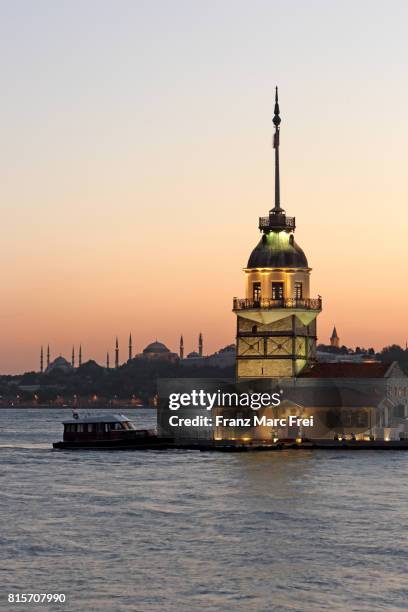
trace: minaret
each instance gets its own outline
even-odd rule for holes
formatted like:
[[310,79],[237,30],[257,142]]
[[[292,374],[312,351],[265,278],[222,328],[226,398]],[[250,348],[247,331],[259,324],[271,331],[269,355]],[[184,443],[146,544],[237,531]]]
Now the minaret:
[[203,355],[203,337],[201,332],[200,331],[198,342],[198,352],[200,357],[204,356]]
[[78,367],[81,367],[82,363],[82,345],[80,344],[79,348],[78,363]]
[[74,345],[72,348],[71,363],[72,368],[75,368],[75,352]]
[[106,359],[106,368],[109,369],[110,369],[110,363],[109,356],[109,352],[107,352]]
[[43,351],[43,347],[41,344],[40,359],[40,373],[42,374],[44,369],[43,366],[43,356],[44,358]]
[[129,351],[128,355],[129,361],[132,360],[133,355],[132,346],[132,336],[130,332],[129,339],[129,345],[128,347]]
[[180,336],[179,354],[181,361],[184,357],[184,346],[183,335]]
[[115,354],[115,367],[116,369],[119,368],[119,348],[118,337],[116,337]]
[[268,216],[259,218],[259,229],[262,234],[261,239],[250,255],[245,272],[246,295],[244,299],[234,298],[233,310],[237,316],[237,353],[236,370],[238,379],[253,378],[296,377],[304,368],[316,362],[316,319],[322,308],[320,295],[315,299],[310,298],[310,269],[305,253],[295,241],[294,236],[296,225],[294,217],[289,217],[281,206],[279,154],[281,121],[278,97],[278,90],[276,86],[273,122],[274,128],[273,142],[275,175],[274,206],[269,212]]
[[334,326],[332,334],[330,338],[330,344],[332,347],[339,348],[340,344],[340,339],[338,336],[336,329],[336,327]]
[[50,348],[48,343],[47,348],[47,369],[50,364]]

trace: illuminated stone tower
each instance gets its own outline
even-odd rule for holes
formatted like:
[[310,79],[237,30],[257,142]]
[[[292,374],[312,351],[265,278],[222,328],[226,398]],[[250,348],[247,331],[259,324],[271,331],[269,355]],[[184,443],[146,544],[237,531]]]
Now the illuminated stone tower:
[[250,255],[247,266],[244,270],[246,279],[246,295],[244,299],[234,298],[233,310],[237,316],[237,357],[236,366],[238,379],[249,378],[295,377],[309,364],[315,362],[316,346],[316,318],[321,310],[321,297],[311,299],[309,290],[310,272],[306,255],[294,240],[295,218],[287,216],[280,204],[279,148],[281,118],[279,113],[278,92],[276,87],[274,115],[273,121],[275,128],[273,145],[275,152],[275,204],[268,216],[259,218],[259,228],[262,233],[261,240]]

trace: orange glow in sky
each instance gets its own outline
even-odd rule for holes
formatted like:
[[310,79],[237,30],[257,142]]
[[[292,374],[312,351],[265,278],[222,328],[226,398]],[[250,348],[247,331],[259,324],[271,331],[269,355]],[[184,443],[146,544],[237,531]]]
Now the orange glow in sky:
[[[233,296],[244,296],[244,266],[259,237],[257,219],[273,206],[272,112],[274,84],[279,83],[281,114],[281,202],[287,213],[296,217],[296,239],[305,252],[312,268],[311,296],[323,295],[323,310],[318,320],[318,341],[327,343],[335,323],[342,344],[379,348],[390,343],[406,344],[408,297],[406,274],[408,265],[406,152],[408,87],[401,75],[405,73],[407,5],[381,15],[382,3],[298,3],[296,12],[285,3],[226,2],[204,5],[177,3],[147,6],[133,2],[99,4],[97,19],[89,2],[78,20],[78,4],[49,3],[47,16],[35,15],[34,7],[2,6],[1,57],[6,94],[1,117],[2,236],[0,248],[2,277],[0,371],[6,373],[38,369],[40,345],[50,344],[52,358],[60,354],[70,359],[72,345],[83,345],[83,360],[93,358],[104,364],[107,349],[113,354],[115,335],[119,335],[122,360],[126,358],[128,334],[132,332],[135,353],[157,338],[177,352],[180,334],[184,335],[185,351],[197,350],[197,334],[203,333],[205,354],[234,342],[235,318],[231,310]],[[375,18],[366,21],[367,6]],[[279,7],[279,25],[273,18]]]

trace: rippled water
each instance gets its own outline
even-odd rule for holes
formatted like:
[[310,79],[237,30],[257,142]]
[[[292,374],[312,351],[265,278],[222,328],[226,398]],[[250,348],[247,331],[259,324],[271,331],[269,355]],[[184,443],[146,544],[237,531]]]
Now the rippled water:
[[[408,452],[385,452],[293,451],[237,454],[159,451],[51,451],[51,442],[61,438],[61,418],[69,412],[44,410],[0,410],[0,609],[183,611],[288,610],[407,610],[407,478]],[[7,592],[65,592],[68,603],[48,607],[7,604]],[[140,427],[154,424],[155,412],[146,410],[128,411]]]

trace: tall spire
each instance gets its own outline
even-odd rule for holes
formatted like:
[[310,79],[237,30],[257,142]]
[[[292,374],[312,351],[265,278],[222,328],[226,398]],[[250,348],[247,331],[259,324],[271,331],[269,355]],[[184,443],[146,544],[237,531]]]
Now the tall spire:
[[130,332],[129,339],[129,352],[128,357],[129,355],[129,360],[131,360],[133,356],[132,345],[132,336]]
[[201,332],[200,331],[198,342],[198,352],[200,357],[204,356],[203,355],[203,337]]
[[279,159],[279,137],[280,125],[281,121],[280,114],[278,99],[278,88],[276,85],[275,92],[275,101],[273,123],[275,127],[275,132],[273,142],[273,146],[275,150],[275,202],[274,211],[279,212],[282,210],[280,204],[280,182]]
[[47,350],[47,368],[50,364],[50,347],[48,343]]
[[278,88],[276,85],[275,92],[275,96],[274,115],[272,121],[275,127],[275,131],[273,137],[273,147],[275,151],[275,182],[274,207],[270,209],[268,217],[259,217],[259,230],[265,234],[272,232],[278,232],[285,231],[288,233],[294,232],[296,225],[295,218],[287,216],[285,210],[281,207],[280,194],[280,163],[279,158],[280,136],[280,127],[281,121],[278,97]]
[[41,344],[40,359],[40,373],[43,373],[43,347]]
[[106,368],[109,369],[110,367],[109,352],[107,352],[106,359]]
[[184,357],[184,343],[183,336],[182,334],[180,338],[179,353],[180,359],[183,359]]
[[119,348],[118,337],[116,337],[115,352],[115,367],[116,369],[119,368]]
[[75,350],[74,345],[72,348],[71,363],[72,368],[76,367],[75,366]]
[[80,344],[79,348],[78,363],[78,367],[81,367],[82,363],[82,345]]

